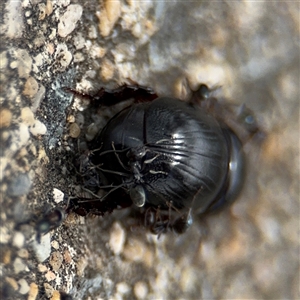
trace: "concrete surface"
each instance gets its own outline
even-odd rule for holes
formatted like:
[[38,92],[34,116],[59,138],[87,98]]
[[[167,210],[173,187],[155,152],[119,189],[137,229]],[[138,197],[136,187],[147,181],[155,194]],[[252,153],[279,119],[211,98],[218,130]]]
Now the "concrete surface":
[[[67,299],[66,293],[77,299],[299,299],[299,33],[299,2],[239,1],[208,2],[204,1],[79,1],[61,0],[33,1],[10,0],[1,2],[1,37],[0,52],[1,86],[0,138],[1,148],[1,214],[0,240],[1,244],[1,299]],[[202,82],[212,86],[221,86],[222,101],[239,104],[244,103],[253,110],[267,137],[261,146],[251,143],[245,147],[249,164],[245,187],[240,197],[231,209],[204,220],[196,220],[191,229],[183,236],[167,235],[159,239],[143,230],[131,231],[126,217],[119,212],[102,218],[82,217],[70,213],[61,226],[42,237],[40,245],[36,240],[34,228],[37,220],[51,207],[63,206],[63,196],[76,194],[76,182],[71,160],[78,151],[78,142],[84,140],[88,125],[95,121],[101,128],[110,115],[105,111],[100,118],[87,113],[86,106],[64,91],[63,87],[73,88],[83,93],[93,94],[101,87],[115,87],[125,82],[134,82],[151,87],[159,94],[186,98],[190,89]]]

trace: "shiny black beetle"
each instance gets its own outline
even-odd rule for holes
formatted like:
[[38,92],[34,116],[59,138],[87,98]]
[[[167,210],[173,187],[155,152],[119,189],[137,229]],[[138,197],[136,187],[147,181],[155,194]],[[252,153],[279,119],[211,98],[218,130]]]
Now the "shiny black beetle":
[[[244,157],[241,140],[257,132],[257,127],[254,120],[244,107],[235,117],[242,118],[244,125],[234,121],[225,122],[230,110],[223,108],[212,96],[212,91],[205,85],[201,85],[188,102],[168,97],[157,97],[151,90],[133,86],[123,86],[115,90],[102,89],[93,99],[95,103],[110,105],[136,95],[138,100],[112,117],[89,145],[89,152],[80,156],[80,172],[84,180],[85,190],[89,190],[92,196],[88,199],[79,197],[72,201],[72,210],[82,215],[89,213],[103,215],[117,209],[132,206],[136,215],[142,216],[144,225],[157,235],[171,230],[177,233],[182,233],[192,224],[192,214],[201,214],[217,210],[233,202],[240,191],[244,180]],[[238,127],[239,139],[235,133],[233,127]]]

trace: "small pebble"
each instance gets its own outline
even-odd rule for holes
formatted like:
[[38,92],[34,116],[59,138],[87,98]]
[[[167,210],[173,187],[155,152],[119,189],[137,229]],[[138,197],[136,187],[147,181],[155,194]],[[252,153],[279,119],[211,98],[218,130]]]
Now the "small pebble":
[[15,291],[18,290],[18,285],[17,281],[13,278],[9,277],[6,277],[5,280],[9,285],[10,283],[10,285]]
[[65,37],[71,33],[75,28],[78,21],[81,17],[82,13],[83,10],[81,5],[75,4],[71,4],[73,5],[69,5],[66,11],[62,17],[60,17],[60,21],[58,25],[58,33],[61,37]]
[[56,62],[57,71],[61,72],[65,71],[67,67],[68,67],[72,60],[72,53],[70,52],[65,44],[58,44],[56,47],[56,51],[54,56],[57,61]]
[[88,141],[89,141],[93,140],[96,135],[99,131],[99,130],[98,126],[94,123],[92,123],[87,127],[86,131],[85,136],[87,140]]
[[41,237],[41,243],[39,243],[35,240],[33,241],[32,246],[36,256],[40,263],[46,260],[50,255],[51,251],[51,247],[50,240],[51,240],[50,233],[47,233]]
[[44,283],[45,295],[46,293],[47,298],[48,298],[52,297],[54,290],[54,288],[48,283]]
[[56,276],[52,271],[48,271],[45,275],[46,280],[49,282],[49,281],[53,281],[56,277]]
[[141,282],[137,282],[134,286],[134,292],[135,296],[139,299],[145,299],[147,295],[148,291],[148,288],[146,283],[139,281]]
[[80,128],[77,123],[72,123],[69,128],[69,133],[72,138],[78,138],[80,134]]
[[40,121],[39,120],[35,120],[34,124],[30,127],[30,132],[35,136],[39,135],[43,135],[46,134],[47,130],[46,126]]
[[24,86],[23,94],[28,97],[31,98],[32,98],[37,94],[39,87],[38,83],[33,77],[29,77],[26,82]]
[[125,282],[121,282],[116,285],[116,290],[118,294],[127,294],[130,290],[130,286]]
[[11,237],[10,233],[8,229],[9,228],[2,226],[4,227],[0,227],[0,243],[3,244],[7,244]]
[[28,298],[27,300],[35,300],[38,294],[38,288],[37,284],[33,283],[32,284],[31,282],[30,287]]
[[127,260],[132,261],[142,261],[144,258],[145,249],[145,245],[142,242],[135,239],[134,240],[130,240],[126,245],[124,249],[123,254]]
[[19,291],[19,293],[24,295],[28,293],[30,289],[30,288],[26,280],[24,279],[20,279],[18,282],[20,286]]
[[108,81],[113,78],[114,74],[114,66],[110,60],[106,59],[104,59],[101,66],[100,73],[102,80],[107,81]]
[[7,53],[8,52],[4,51],[0,53],[0,69],[4,70],[5,69],[6,69],[8,64]]
[[54,289],[53,294],[50,300],[60,300],[61,298],[60,292],[56,290],[55,291]]
[[64,253],[64,259],[65,263],[69,264],[70,262],[71,264],[72,258],[72,257],[69,251],[67,250],[65,250]]
[[22,248],[24,244],[25,240],[25,238],[24,234],[20,232],[16,232],[14,235],[12,242],[13,246],[17,247],[18,248]]
[[54,249],[58,250],[59,248],[59,243],[55,240],[54,239],[51,243],[51,245]]
[[57,188],[53,188],[53,198],[54,202],[58,204],[59,203],[63,201],[64,197],[64,193],[58,189]]
[[67,122],[70,123],[74,123],[75,121],[75,116],[73,115],[69,115],[67,118]]
[[49,260],[49,263],[52,267],[54,271],[58,271],[62,264],[63,260],[63,255],[58,251],[56,251],[52,253]]
[[3,264],[6,265],[10,264],[11,260],[11,254],[12,254],[10,249],[8,249],[4,251],[5,252],[0,254],[2,254],[2,258],[1,256]]
[[38,268],[39,272],[43,273],[47,271],[48,270],[47,266],[46,266],[42,264],[38,264]]
[[86,258],[85,257],[81,257],[78,261],[76,265],[77,273],[78,276],[80,277],[84,275],[84,271],[88,264],[88,262]]
[[31,105],[31,110],[35,113],[39,107],[41,102],[43,99],[45,95],[46,90],[44,86],[42,85],[40,85],[39,89],[35,96],[31,99],[32,107]]
[[21,118],[23,122],[27,125],[33,125],[35,120],[34,117],[34,115],[32,111],[29,107],[24,107],[23,109],[22,107],[21,114]]
[[23,49],[19,49],[15,51],[15,56],[18,60],[17,64],[18,72],[19,77],[24,78],[28,78],[32,68],[32,59],[27,51]]
[[9,127],[11,124],[12,118],[12,114],[10,110],[6,109],[1,109],[0,112],[0,128],[2,128]]
[[16,257],[13,264],[14,270],[14,272],[17,274],[28,269],[26,265],[21,258],[17,257],[17,259]]
[[23,248],[18,251],[18,255],[19,257],[27,259],[29,257],[29,253],[27,249]]
[[110,233],[110,236],[109,245],[111,249],[116,255],[120,254],[123,250],[124,245],[125,241],[125,233],[124,229],[120,226],[120,224],[116,222],[114,224]]
[[108,36],[111,32],[115,24],[119,18],[121,14],[121,4],[120,0],[110,1],[111,0],[108,0],[104,1],[104,8],[100,11],[102,12],[97,12],[96,14],[99,20],[99,27],[101,35],[104,37]]

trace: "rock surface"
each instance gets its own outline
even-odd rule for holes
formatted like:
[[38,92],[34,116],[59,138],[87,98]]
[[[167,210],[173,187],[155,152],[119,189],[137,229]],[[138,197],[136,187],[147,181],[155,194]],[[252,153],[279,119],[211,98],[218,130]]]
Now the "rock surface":
[[[299,4],[295,2],[241,1],[206,2],[202,1],[87,1],[49,0],[42,2],[24,0],[9,0],[1,2],[0,88],[0,144],[1,148],[0,167],[1,212],[0,217],[1,266],[0,299],[57,299],[66,293],[78,299],[299,299],[299,43]],[[86,114],[88,104],[66,92],[64,88],[75,89],[82,93],[93,94],[101,87],[113,88],[125,82],[135,82],[152,88],[160,95],[174,96],[185,99],[190,89],[203,82],[211,86],[221,86],[225,101],[240,104],[244,103],[253,110],[266,134],[266,139],[262,146],[247,145],[246,149],[249,165],[245,187],[238,201],[228,210],[204,220],[196,220],[190,230],[182,236],[168,235],[159,239],[143,230],[130,231],[126,219],[117,213],[102,218],[80,217],[70,213],[61,226],[42,236],[40,245],[36,240],[36,222],[51,208],[65,203],[52,194],[54,190],[64,195],[74,195],[77,189],[72,159],[78,151],[78,146],[97,125],[100,129],[114,111],[103,111],[101,117]]]

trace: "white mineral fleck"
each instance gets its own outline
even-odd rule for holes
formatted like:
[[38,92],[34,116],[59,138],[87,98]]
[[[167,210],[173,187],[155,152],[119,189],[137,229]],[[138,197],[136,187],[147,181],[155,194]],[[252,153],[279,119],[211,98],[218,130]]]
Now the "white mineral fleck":
[[64,194],[63,192],[56,188],[54,188],[53,191],[53,198],[54,200],[57,204],[61,202],[62,200],[63,202]]

